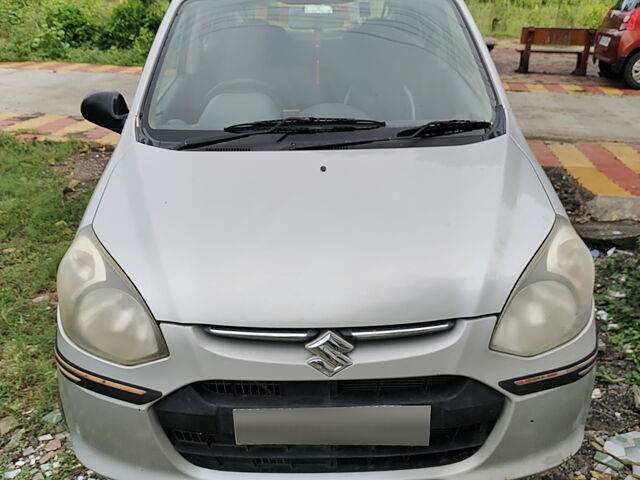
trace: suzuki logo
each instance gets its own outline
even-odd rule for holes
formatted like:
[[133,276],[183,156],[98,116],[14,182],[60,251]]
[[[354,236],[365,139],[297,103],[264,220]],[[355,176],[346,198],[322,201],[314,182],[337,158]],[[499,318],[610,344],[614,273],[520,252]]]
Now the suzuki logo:
[[327,376],[330,377],[354,364],[347,354],[354,350],[354,346],[334,332],[327,330],[322,333],[314,340],[306,344],[305,348],[315,356],[307,360],[307,364],[311,366]]

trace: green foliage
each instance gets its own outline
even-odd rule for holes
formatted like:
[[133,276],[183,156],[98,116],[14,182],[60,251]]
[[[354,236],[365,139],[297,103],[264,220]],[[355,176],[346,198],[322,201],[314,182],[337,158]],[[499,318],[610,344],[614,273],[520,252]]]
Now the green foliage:
[[[632,252],[618,251],[611,256],[597,261],[598,281],[601,286],[596,289],[596,308],[607,312],[608,318],[603,327],[612,343],[635,365],[635,370],[626,375],[626,382],[640,384],[640,245]],[[619,293],[612,295],[612,291]],[[625,294],[621,298],[619,294]]]
[[0,0],[0,61],[49,60],[126,65],[138,65],[144,63],[167,4],[167,0],[66,0]]
[[468,5],[479,27],[484,34],[502,36],[519,37],[521,28],[525,26],[558,27],[573,27],[596,28],[600,23],[604,15],[614,2],[610,0],[466,0]]
[[162,17],[161,13],[151,5],[145,3],[141,0],[128,0],[116,6],[112,11],[108,21],[104,28],[103,39],[103,46],[121,48],[131,48],[141,33],[148,37],[150,32],[155,32],[160,24]]
[[45,27],[45,31],[50,31],[57,36],[69,47],[79,47],[84,45],[89,46],[94,44],[98,33],[98,29],[97,25],[93,24],[84,10],[79,6],[59,0],[54,3],[50,4],[45,7],[44,23]]
[[62,192],[67,182],[59,167],[51,167],[47,161],[53,160],[59,165],[69,161],[83,146],[74,142],[25,142],[6,134],[0,134],[0,248],[0,332],[0,363],[2,370],[0,377],[0,417],[10,413],[13,408],[27,404],[41,411],[50,411],[55,403],[55,373],[52,362],[52,351],[55,339],[55,310],[48,301],[35,303],[30,300],[37,296],[47,294],[54,300],[55,274],[58,262],[71,240],[72,229],[76,228],[89,196],[81,195],[74,198],[64,198]]

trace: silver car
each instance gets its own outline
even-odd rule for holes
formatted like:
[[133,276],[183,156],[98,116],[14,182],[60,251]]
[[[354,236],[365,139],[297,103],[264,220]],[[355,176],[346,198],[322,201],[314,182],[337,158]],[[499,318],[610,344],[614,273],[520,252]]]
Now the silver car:
[[554,467],[580,447],[593,382],[596,342],[592,294],[594,275],[592,260],[517,126],[486,47],[463,1],[455,0],[174,0],[157,34],[130,110],[120,93],[103,91],[85,98],[81,110],[87,119],[123,134],[58,272],[59,322],[56,353],[61,401],[79,460],[102,475],[121,480],[259,479],[427,479],[494,480],[520,477]]

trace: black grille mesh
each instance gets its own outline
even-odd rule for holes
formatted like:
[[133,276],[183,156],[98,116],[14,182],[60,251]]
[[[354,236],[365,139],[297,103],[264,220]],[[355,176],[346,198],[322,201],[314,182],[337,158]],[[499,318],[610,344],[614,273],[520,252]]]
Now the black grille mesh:
[[[274,473],[328,473],[410,469],[444,465],[460,461],[475,453],[486,440],[502,410],[504,399],[498,392],[473,380],[455,376],[436,376],[391,379],[353,380],[309,382],[239,381],[218,380],[197,383],[184,388],[161,400],[155,407],[158,418],[169,439],[179,453],[190,462],[204,468],[228,471]],[[431,405],[431,429],[429,446],[247,445],[236,445],[233,423],[233,408],[277,408],[351,406],[359,405]]]

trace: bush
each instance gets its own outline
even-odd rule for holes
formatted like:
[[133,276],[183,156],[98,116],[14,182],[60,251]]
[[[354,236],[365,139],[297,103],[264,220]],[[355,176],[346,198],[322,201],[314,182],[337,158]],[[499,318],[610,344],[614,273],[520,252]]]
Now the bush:
[[56,36],[69,47],[90,46],[96,43],[98,35],[98,27],[90,21],[87,14],[79,7],[73,4],[60,1],[45,6],[45,12],[44,16],[45,24],[45,30],[50,31],[53,36]]
[[142,41],[148,45],[144,53],[146,54],[150,45],[148,41],[149,32],[156,33],[162,19],[162,14],[155,5],[141,0],[127,0],[118,5],[113,9],[105,27],[101,44],[102,48],[131,48],[136,44],[136,40],[140,37],[145,37],[147,40]]
[[466,0],[468,5],[479,27],[484,34],[515,37],[519,37],[521,28],[525,26],[556,27],[571,27],[596,28],[609,7],[613,4],[613,0]]

